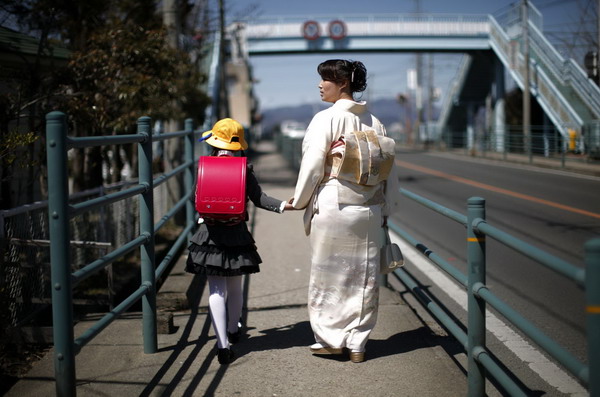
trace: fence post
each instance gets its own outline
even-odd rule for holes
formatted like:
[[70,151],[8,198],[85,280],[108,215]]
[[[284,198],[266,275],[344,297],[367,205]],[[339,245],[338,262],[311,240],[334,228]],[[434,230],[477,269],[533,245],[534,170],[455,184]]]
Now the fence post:
[[148,289],[142,299],[143,321],[143,340],[145,353],[155,353],[157,349],[156,303],[155,261],[154,244],[153,176],[152,167],[152,136],[150,126],[151,121],[150,117],[139,117],[137,124],[137,133],[147,136],[145,140],[138,144],[139,170],[139,183],[146,186],[146,191],[141,194],[139,202],[140,230],[140,235],[146,235],[147,241],[140,247],[141,261],[141,281]]
[[468,283],[467,287],[468,301],[467,351],[468,357],[468,397],[485,397],[485,368],[476,360],[475,351],[478,347],[485,347],[485,333],[486,329],[485,318],[485,302],[477,297],[474,293],[474,288],[478,284],[486,284],[485,240],[485,236],[477,231],[474,226],[474,221],[478,219],[485,220],[485,199],[478,197],[472,197],[468,199],[467,224],[467,249]]
[[[184,185],[186,193],[189,193],[194,188],[194,166],[195,168],[194,159],[194,144],[193,119],[185,119],[185,130],[188,134],[185,138],[185,161],[192,164],[186,169],[184,179]],[[186,226],[194,223],[195,217],[194,204],[192,199],[189,199],[186,203]]]
[[594,239],[589,241],[585,245],[585,253],[586,275],[585,283],[587,300],[586,310],[587,314],[588,361],[589,363],[589,393],[590,397],[600,397],[600,239]]
[[46,114],[47,154],[48,180],[48,206],[50,246],[53,326],[54,352],[54,364],[57,396],[76,396],[75,358],[73,320],[71,271],[69,253],[70,238],[68,204],[67,147],[67,135],[66,116],[63,112],[55,112]]

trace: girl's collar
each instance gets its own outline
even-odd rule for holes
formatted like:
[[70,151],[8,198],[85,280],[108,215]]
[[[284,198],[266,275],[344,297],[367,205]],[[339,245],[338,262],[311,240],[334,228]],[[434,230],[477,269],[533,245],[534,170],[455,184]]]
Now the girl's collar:
[[228,150],[221,149],[217,151],[216,156],[228,156],[232,157],[235,156],[235,152]]

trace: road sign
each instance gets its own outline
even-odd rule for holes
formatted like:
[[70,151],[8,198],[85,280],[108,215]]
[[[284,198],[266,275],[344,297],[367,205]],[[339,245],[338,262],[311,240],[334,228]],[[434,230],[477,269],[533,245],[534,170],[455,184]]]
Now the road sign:
[[303,37],[308,40],[315,40],[319,38],[320,36],[320,27],[318,22],[311,20],[304,22],[302,29]]
[[329,35],[331,38],[335,40],[339,40],[345,38],[347,30],[344,22],[340,20],[334,20],[329,23],[328,28]]

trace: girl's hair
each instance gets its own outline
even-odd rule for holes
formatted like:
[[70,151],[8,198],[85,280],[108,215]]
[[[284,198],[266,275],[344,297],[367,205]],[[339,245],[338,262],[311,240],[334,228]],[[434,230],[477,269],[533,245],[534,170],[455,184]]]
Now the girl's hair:
[[363,63],[359,61],[336,59],[332,59],[323,62],[317,66],[317,70],[322,79],[326,81],[332,81],[338,84],[347,83],[348,81],[351,93],[364,91],[367,86],[367,71]]

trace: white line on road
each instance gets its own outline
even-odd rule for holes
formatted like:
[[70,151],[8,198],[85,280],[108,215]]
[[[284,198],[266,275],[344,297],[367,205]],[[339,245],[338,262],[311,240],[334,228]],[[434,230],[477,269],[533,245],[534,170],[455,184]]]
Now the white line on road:
[[[524,362],[547,383],[562,393],[577,397],[589,396],[587,391],[572,377],[547,358],[537,349],[491,312],[486,311],[486,326],[488,330],[522,361]],[[465,290],[458,285],[414,248],[390,230],[390,239],[399,245],[405,259],[414,265],[453,300],[467,311],[467,295]]]

